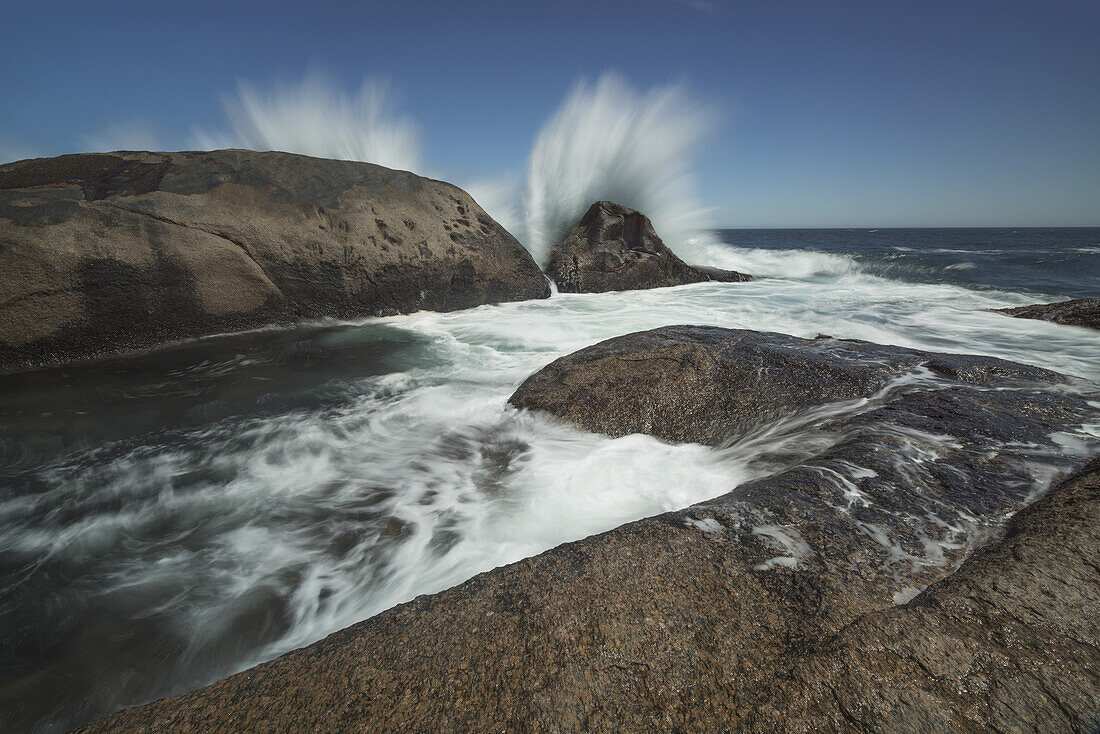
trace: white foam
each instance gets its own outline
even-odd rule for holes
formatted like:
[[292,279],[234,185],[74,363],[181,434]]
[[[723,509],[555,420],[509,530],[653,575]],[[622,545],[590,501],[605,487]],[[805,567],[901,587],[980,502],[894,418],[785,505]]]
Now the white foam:
[[810,546],[802,538],[796,527],[792,526],[772,525],[754,526],[751,534],[768,538],[777,543],[784,550],[784,555],[773,557],[755,566],[755,570],[770,570],[778,566],[793,569],[798,568],[800,563],[812,553]]
[[816,470],[840,489],[847,504],[845,509],[849,509],[856,504],[867,506],[871,504],[867,495],[859,489],[853,481],[836,470],[826,467],[807,464],[806,468]]
[[848,256],[805,249],[770,249],[730,246],[714,240],[698,240],[695,244],[698,261],[728,269],[751,274],[758,277],[793,279],[804,279],[816,277],[860,273],[860,268],[857,262]]
[[700,519],[688,518],[685,522],[686,525],[697,529],[704,533],[714,535],[724,533],[724,528],[718,521],[713,518],[706,518]]
[[892,600],[895,605],[904,605],[920,594],[921,589],[913,587],[904,587],[893,595]]

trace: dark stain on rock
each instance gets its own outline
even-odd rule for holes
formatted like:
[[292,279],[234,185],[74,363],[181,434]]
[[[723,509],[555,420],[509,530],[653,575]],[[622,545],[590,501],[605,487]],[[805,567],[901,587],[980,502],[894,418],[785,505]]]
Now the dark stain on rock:
[[149,163],[107,154],[76,154],[52,158],[23,161],[0,168],[0,189],[49,187],[56,186],[81,186],[87,201],[99,200],[111,195],[133,195],[147,193],[158,188],[166,167],[165,163]]
[[33,200],[27,201],[18,190],[0,190],[0,218],[4,218],[21,227],[46,226],[60,223],[71,217],[79,206],[78,200],[82,197],[82,193],[69,188],[60,188],[47,191],[39,190]]

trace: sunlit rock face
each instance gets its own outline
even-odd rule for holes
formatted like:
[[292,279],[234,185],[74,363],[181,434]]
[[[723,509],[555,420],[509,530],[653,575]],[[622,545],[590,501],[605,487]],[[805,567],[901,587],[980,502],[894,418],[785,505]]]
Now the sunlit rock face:
[[593,204],[564,241],[551,248],[546,272],[561,291],[587,293],[656,288],[711,281],[734,282],[750,280],[749,276],[731,271],[689,266],[672,252],[663,242],[646,216],[630,208],[606,201],[600,201]]
[[175,339],[319,317],[346,318],[427,310],[449,311],[488,303],[548,297],[548,286],[528,252],[463,191],[449,184],[365,163],[320,159],[283,153],[229,150],[208,152],[84,154],[22,161],[0,166],[0,369],[64,361],[74,358],[125,351]]

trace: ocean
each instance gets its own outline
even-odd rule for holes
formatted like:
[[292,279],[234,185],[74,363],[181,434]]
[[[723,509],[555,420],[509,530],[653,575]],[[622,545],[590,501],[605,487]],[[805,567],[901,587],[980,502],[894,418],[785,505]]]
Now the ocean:
[[[1005,316],[990,309],[1100,295],[1100,228],[1014,229],[720,230],[703,235],[690,248],[696,260],[753,274],[757,281],[602,294],[557,294],[547,300],[358,321],[315,323],[200,339],[134,355],[0,377],[0,730],[58,732],[113,710],[197,687],[310,642],[411,598],[452,586],[475,574],[639,518],[700,502],[821,450],[830,439],[804,420],[774,427],[770,446],[757,437],[719,448],[666,444],[641,434],[611,440],[509,408],[507,398],[526,377],[559,356],[610,337],[669,324],[706,324],[814,337],[821,334],[931,350],[991,355],[1049,368],[1075,377],[1068,387],[1100,400],[1100,332]],[[1067,452],[1081,458],[1096,452],[1100,425],[1088,424],[1062,439]],[[1036,493],[1056,477],[1036,466]]]
[[[794,251],[834,254],[840,258],[833,267],[843,269],[853,267],[860,273],[919,283],[954,285],[972,289],[1034,295],[1037,300],[1096,297],[1100,292],[1100,239],[1097,228],[936,228],[928,229],[799,229],[777,230],[721,230],[716,233],[722,241],[743,251],[743,257],[754,258],[753,249],[773,251],[783,266],[789,266],[789,252]],[[807,254],[804,264],[811,270],[830,269]]]

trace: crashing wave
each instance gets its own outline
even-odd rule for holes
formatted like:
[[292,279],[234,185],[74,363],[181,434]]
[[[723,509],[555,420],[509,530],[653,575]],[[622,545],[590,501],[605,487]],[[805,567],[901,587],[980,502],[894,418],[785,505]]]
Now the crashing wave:
[[712,127],[712,113],[691,98],[682,84],[655,87],[644,93],[635,92],[620,76],[606,72],[593,84],[583,81],[578,83],[555,114],[540,131],[529,158],[524,196],[525,229],[522,238],[537,260],[545,263],[550,245],[561,240],[595,200],[610,200],[647,214],[666,243],[683,258],[698,261],[697,231],[706,225],[706,213],[695,201],[690,167],[694,151]]
[[280,86],[266,92],[248,82],[240,82],[236,93],[223,101],[230,128],[229,132],[211,133],[196,131],[195,135],[199,148],[207,149],[234,147],[258,150],[274,150],[320,157],[373,163],[400,170],[422,171],[419,128],[411,119],[397,114],[388,87],[377,80],[365,79],[357,94],[350,95],[341,91],[324,76],[314,73],[305,76],[300,83]]

